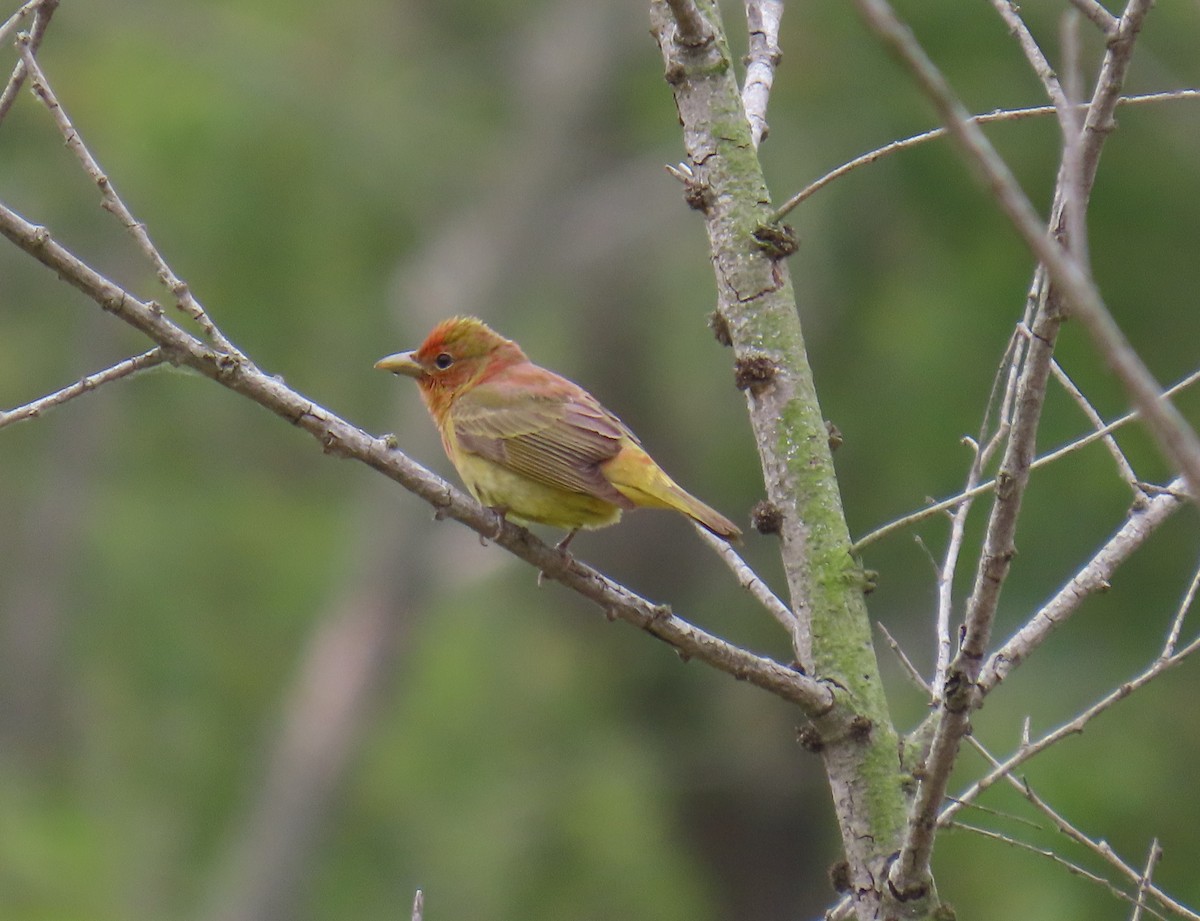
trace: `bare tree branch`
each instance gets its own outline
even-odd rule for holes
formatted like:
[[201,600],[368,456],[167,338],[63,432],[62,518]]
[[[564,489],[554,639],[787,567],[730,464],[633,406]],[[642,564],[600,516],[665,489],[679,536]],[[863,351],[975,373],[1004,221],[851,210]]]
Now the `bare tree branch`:
[[1056,629],[1074,613],[1088,596],[1107,587],[1113,574],[1182,503],[1183,499],[1175,490],[1183,487],[1183,479],[1177,479],[1167,491],[1153,498],[1142,509],[1134,509],[1125,523],[1075,576],[1012,637],[990,656],[980,672],[978,686],[981,693],[986,694],[995,688]]
[[[32,0],[21,7],[0,29],[0,41],[31,11],[35,12],[35,19],[29,36],[20,36],[19,41],[29,48],[31,54],[36,54],[48,27],[59,0]],[[14,103],[27,75],[27,66],[23,60],[17,63],[0,96],[0,124]]]
[[[157,342],[169,362],[189,367],[256,402],[317,438],[327,452],[357,459],[394,480],[435,507],[442,516],[453,518],[488,538],[496,534],[496,515],[378,438],[374,438],[260,370],[246,356],[214,352],[200,340],[171,323],[155,305],[141,301],[86,265],[53,240],[45,229],[31,224],[0,204],[0,233],[122,320]],[[808,714],[821,715],[833,706],[833,695],[827,686],[763,656],[753,655],[702,630],[646,600],[585,565],[550,548],[525,529],[505,522],[495,542],[618,617],[668,642],[687,658],[697,658],[802,706]]]
[[[907,63],[971,163],[985,180],[999,205],[1048,272],[1072,311],[1088,329],[1099,352],[1118,376],[1164,454],[1185,475],[1193,494],[1200,495],[1200,440],[1181,414],[1161,397],[1163,392],[1116,324],[1084,268],[1047,235],[1044,226],[1008,168],[961,105],[938,70],[893,13],[886,0],[856,0],[869,24]],[[1130,60],[1133,45],[1150,5],[1149,0],[1133,0],[1122,18],[1122,24],[1109,46],[1085,124],[1088,135],[1082,155],[1083,171],[1090,185],[1099,155],[1099,142],[1112,128],[1112,110]]]
[[1060,113],[1067,104],[1067,97],[1059,81],[1058,75],[1047,59],[1020,15],[1018,6],[1010,0],[991,0],[992,4],[1015,38],[1035,74],[1042,83],[1054,109]]
[[[1022,376],[1018,412],[998,479],[1000,483],[966,616],[959,652],[949,670],[943,707],[901,851],[889,873],[889,882],[901,900],[927,897],[932,886],[929,867],[934,837],[935,818],[976,696],[975,683],[989,642],[992,620],[1014,551],[1013,538],[1045,391],[1050,356],[1061,320],[1048,287],[1042,298]],[[858,7],[871,29],[899,55],[941,116],[968,161],[986,182],[996,201],[1046,269],[1051,282],[1088,327],[1101,354],[1113,365],[1165,454],[1184,471],[1189,483],[1200,485],[1200,441],[1176,409],[1162,402],[1160,389],[1113,322],[1083,265],[1051,238],[1006,165],[958,100],[943,76],[885,0],[858,0]],[[1130,0],[1120,38],[1110,41],[1086,123],[1094,133],[1078,158],[1080,185],[1090,187],[1100,152],[1100,142],[1111,127],[1111,115],[1148,3]],[[1061,169],[1054,227],[1070,205],[1063,178]]]
[[136,219],[116,192],[114,186],[86,146],[51,89],[47,79],[33,55],[32,41],[19,37],[18,45],[24,65],[30,75],[33,92],[46,106],[64,138],[66,144],[75,154],[84,170],[101,191],[104,208],[116,216],[126,228],[154,267],[161,282],[174,295],[178,307],[199,324],[205,335],[220,350],[233,357],[240,357],[240,353],[214,324],[187,284],[176,275],[157,250],[143,224]]
[[685,46],[696,48],[712,42],[715,36],[713,30],[693,0],[666,0],[676,24],[678,39]]
[[0,44],[7,40],[10,33],[29,15],[37,9],[45,4],[45,0],[29,0],[0,25]]
[[[1057,853],[1053,848],[1041,848],[1008,835],[964,822],[952,822],[946,828],[967,831],[1014,848],[1045,857],[1071,874],[1094,884],[1106,890],[1117,899],[1137,905],[1137,900],[1104,877],[1087,869]],[[1165,919],[1164,915],[1154,909],[1147,909],[1158,918]]]
[[1156,837],[1151,843],[1147,856],[1147,860],[1138,886],[1136,902],[1129,921],[1139,921],[1144,910],[1153,912],[1145,903],[1145,897],[1150,886],[1154,871],[1163,853]]
[[160,365],[165,359],[161,350],[156,347],[139,355],[125,360],[107,369],[85,376],[78,381],[53,393],[8,411],[0,411],[0,429],[15,422],[39,417],[49,409],[63,404],[79,396],[91,392],[102,385],[134,374],[140,371]]
[[753,143],[756,149],[770,132],[766,116],[768,103],[776,69],[781,59],[779,34],[784,5],[782,0],[746,0],[745,4],[749,38],[749,49],[746,74],[742,94],[744,108],[750,124]]
[[697,524],[694,529],[704,542],[716,552],[736,576],[740,585],[788,631],[789,635],[793,635],[798,628],[798,618],[743,559],[729,543]]
[[1104,432],[1100,439],[1112,457],[1122,480],[1131,487],[1135,495],[1135,500],[1140,501],[1144,498],[1137,476],[1128,460],[1109,431],[1104,431],[1107,427],[1102,418],[1090,402],[1062,368],[1058,361],[1054,360],[1051,365],[1052,374],[1067,393],[1077,404],[1094,427],[1097,433]]
[[1016,786],[1041,813],[1051,820],[1059,831],[1101,859],[1132,884],[1156,900],[1166,909],[1190,921],[1200,921],[1200,914],[1165,893],[1157,886],[1145,880],[1144,875],[1121,858],[1106,841],[1089,836],[1066,819],[1035,793],[1028,783],[1012,778]]
[[1106,9],[1096,0],[1070,0],[1073,6],[1100,28],[1106,38],[1112,36],[1117,30],[1120,24],[1120,20]]
[[[964,501],[996,489],[996,482],[993,478],[978,485],[881,526],[858,540],[852,547],[858,553],[867,546],[898,531],[926,520],[956,507]],[[1104,438],[1113,432],[1137,420],[1139,414],[1135,411],[1123,415],[1092,432],[1036,459],[1031,465],[1031,470],[1037,470]],[[1166,391],[1168,397],[1176,395],[1200,380],[1200,370],[1185,377]]]
[[[944,127],[938,127],[887,144],[863,154],[837,167],[810,183],[777,208],[770,218],[773,223],[779,221],[797,206],[828,185],[859,168],[876,162],[892,155],[946,136],[949,130]],[[971,116],[969,120],[979,125],[1016,121],[1056,114],[1056,109],[1052,104],[1034,107],[1002,110]],[[1118,101],[1118,105],[1137,105],[1171,101],[1200,101],[1200,89],[1181,89],[1156,93],[1122,97]]]

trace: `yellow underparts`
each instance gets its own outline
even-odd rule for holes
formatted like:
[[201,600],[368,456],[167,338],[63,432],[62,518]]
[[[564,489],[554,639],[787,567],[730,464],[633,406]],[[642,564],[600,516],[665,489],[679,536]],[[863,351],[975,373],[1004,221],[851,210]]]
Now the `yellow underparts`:
[[476,455],[460,452],[457,468],[462,479],[470,491],[482,504],[504,510],[509,519],[522,524],[536,523],[568,530],[605,527],[620,520],[622,509],[608,501],[583,493],[561,489],[541,483],[507,469]]

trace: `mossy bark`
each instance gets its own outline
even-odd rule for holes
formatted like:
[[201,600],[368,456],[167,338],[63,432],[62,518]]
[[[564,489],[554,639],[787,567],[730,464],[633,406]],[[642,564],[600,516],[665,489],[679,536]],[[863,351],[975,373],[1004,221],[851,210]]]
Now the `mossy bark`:
[[837,706],[814,719],[806,743],[822,752],[846,851],[850,885],[859,917],[879,917],[885,903],[886,864],[898,846],[907,811],[905,775],[899,762],[898,741],[881,684],[864,597],[864,574],[853,556],[824,421],[819,405],[787,264],[789,234],[784,228],[765,226],[773,210],[715,3],[703,0],[696,4],[714,33],[709,42],[681,42],[671,9],[664,0],[652,0],[651,16],[679,113],[688,157],[685,199],[704,216],[717,283],[718,313],[714,326],[735,348],[738,385],[744,389],[763,470],[768,500],[775,509],[792,606],[803,624],[795,642],[798,660],[809,673],[830,683],[836,691]]

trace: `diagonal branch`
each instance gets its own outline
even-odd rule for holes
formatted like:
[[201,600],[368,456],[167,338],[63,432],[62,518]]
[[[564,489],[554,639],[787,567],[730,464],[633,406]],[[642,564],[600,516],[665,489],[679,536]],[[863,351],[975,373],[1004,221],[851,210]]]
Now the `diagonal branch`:
[[990,638],[992,622],[1015,549],[1014,536],[1022,498],[1029,474],[1053,348],[1062,319],[1059,298],[1086,324],[1098,349],[1114,368],[1166,456],[1184,472],[1189,484],[1200,484],[1200,441],[1175,409],[1162,401],[1160,388],[1121,335],[1080,260],[1058,242],[1066,230],[1064,218],[1074,206],[1068,198],[1085,200],[1094,178],[1103,139],[1112,128],[1112,114],[1148,4],[1145,0],[1130,0],[1120,31],[1109,44],[1085,124],[1085,141],[1076,149],[1066,143],[1049,233],[1009,169],[958,100],[946,80],[886,0],[856,0],[867,24],[901,59],[938,112],[964,155],[1045,269],[1049,284],[1041,287],[1033,333],[1022,374],[1013,429],[998,480],[997,494],[965,619],[959,652],[950,668],[944,690],[944,706],[936,726],[926,772],[917,792],[903,846],[888,875],[893,890],[900,901],[928,897],[933,886],[929,868],[935,834],[935,819],[972,710],[978,699],[975,684]]
[[987,694],[999,684],[1079,608],[1087,597],[1106,588],[1113,574],[1184,501],[1176,490],[1183,487],[1183,479],[1176,479],[1166,490],[1147,502],[1144,508],[1134,510],[1125,523],[1075,576],[1012,637],[991,655],[981,670],[978,680],[979,694]]
[[[956,507],[965,501],[994,490],[997,484],[995,479],[991,479],[879,527],[860,538],[852,547],[856,553],[869,545],[904,528],[912,526]],[[1037,470],[1104,438],[1139,418],[1134,410],[1123,415],[1088,434],[1066,444],[1037,458],[1031,465],[1031,470]],[[1182,379],[1165,392],[1167,396],[1174,396],[1200,381],[1200,370]],[[1178,491],[1182,491],[1183,485],[1180,479]]]
[[85,144],[53,92],[45,75],[33,55],[32,40],[22,36],[17,39],[22,61],[30,76],[33,93],[45,104],[64,138],[66,145],[77,157],[85,172],[101,191],[104,208],[116,216],[126,228],[155,269],[162,284],[173,294],[180,309],[198,323],[208,339],[222,351],[235,358],[240,357],[240,353],[215,325],[185,282],[176,275],[159,252],[150,238],[143,223],[137,220],[117,193],[113,185]]
[[[858,0],[858,5],[876,32],[901,55],[934,105],[970,163],[992,191],[996,201],[1039,261],[1045,265],[1054,285],[1072,313],[1086,325],[1096,347],[1121,382],[1166,458],[1185,475],[1192,493],[1200,496],[1200,439],[1176,408],[1163,400],[1160,387],[1118,327],[1085,270],[1046,232],[1044,225],[1009,169],[955,96],[941,74],[884,0]],[[1151,3],[1147,0],[1132,0],[1109,46],[1085,124],[1081,164],[1082,176],[1088,187],[1094,179],[1101,143],[1113,127],[1112,110],[1119,95],[1135,41]]]
[[160,348],[155,347],[137,356],[132,357],[101,371],[85,376],[78,381],[53,393],[8,411],[0,411],[0,428],[16,422],[39,417],[46,411],[92,391],[101,386],[163,363],[165,356]]
[[86,265],[50,237],[49,233],[0,204],[0,233],[111,313],[156,342],[168,362],[190,368],[248,398],[314,436],[328,453],[358,460],[392,479],[435,507],[441,517],[450,517],[468,526],[604,609],[612,617],[624,620],[671,644],[683,658],[695,658],[800,706],[809,715],[818,717],[833,707],[834,695],[827,685],[771,659],[750,653],[685,621],[584,564],[544,544],[525,529],[505,522],[498,531],[494,513],[378,438],[373,437],[288,387],[280,378],[264,373],[245,357],[234,358],[213,348],[168,320],[155,304],[144,302]]
[[[25,42],[32,54],[36,53],[43,39],[59,0],[33,0],[24,5],[0,27],[0,42],[5,39],[10,31],[18,25],[21,20],[31,12],[35,14],[34,23],[29,36],[21,36],[19,40]],[[24,60],[17,62],[9,79],[0,94],[0,122],[2,122],[14,103],[27,75],[27,67]]]
[[[946,127],[937,127],[887,144],[862,154],[834,168],[807,185],[776,209],[769,222],[778,222],[797,206],[828,185],[859,168],[876,162],[892,155],[944,137],[949,133]],[[1016,121],[1056,114],[1057,110],[1053,104],[1033,107],[999,110],[971,116],[970,121],[979,125]],[[1200,89],[1180,89],[1171,91],[1119,97],[1118,105],[1139,105],[1170,101],[1200,101]]]

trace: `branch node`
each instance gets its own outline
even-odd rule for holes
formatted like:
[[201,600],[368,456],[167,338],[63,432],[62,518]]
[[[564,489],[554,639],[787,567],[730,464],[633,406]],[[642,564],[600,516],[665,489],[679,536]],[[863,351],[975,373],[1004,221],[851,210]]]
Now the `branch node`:
[[807,724],[797,728],[797,741],[805,750],[815,754],[820,753],[824,747],[824,741],[816,727],[811,724]]
[[764,535],[780,533],[784,517],[781,509],[768,500],[761,500],[751,509],[751,517],[752,525],[759,533]]
[[710,314],[708,320],[708,325],[718,343],[729,348],[733,345],[731,332],[727,320],[718,308]]
[[794,229],[791,225],[779,223],[763,223],[756,228],[752,235],[757,245],[770,259],[777,260],[785,258],[795,253],[799,248],[799,238]]
[[757,397],[762,395],[765,390],[772,385],[778,373],[778,367],[773,359],[765,355],[761,354],[739,358],[735,366],[735,384],[739,390],[749,390],[753,396]]

